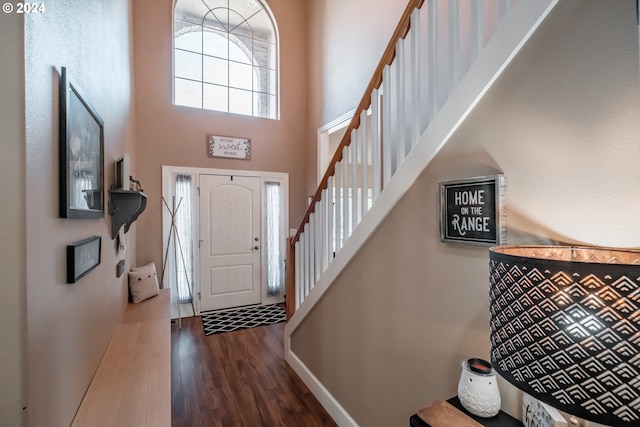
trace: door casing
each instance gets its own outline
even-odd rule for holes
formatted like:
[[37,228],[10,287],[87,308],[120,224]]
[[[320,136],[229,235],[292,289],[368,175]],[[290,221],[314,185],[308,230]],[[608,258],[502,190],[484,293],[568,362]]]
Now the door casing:
[[[284,219],[283,233],[287,233],[289,229],[289,178],[288,173],[282,172],[251,171],[241,170],[216,169],[173,166],[162,166],[162,196],[167,200],[172,200],[175,176],[179,174],[187,174],[192,175],[198,184],[200,174],[212,175],[232,175],[253,176],[261,178],[261,191],[264,196],[265,182],[279,182],[282,188],[283,204]],[[195,315],[200,314],[200,300],[198,296],[200,292],[199,262],[198,248],[198,243],[200,232],[198,228],[198,209],[191,209],[194,213],[194,263],[194,297]],[[280,296],[275,297],[267,295],[267,273],[266,268],[261,268],[261,304],[265,305],[284,302],[284,285]],[[171,222],[171,217],[163,206],[162,218],[163,244],[162,253],[165,254]],[[261,241],[265,240],[264,208],[261,220]],[[263,250],[261,264],[266,267],[266,251]],[[190,310],[190,308],[185,305],[184,308]],[[286,240],[287,235],[281,237]]]

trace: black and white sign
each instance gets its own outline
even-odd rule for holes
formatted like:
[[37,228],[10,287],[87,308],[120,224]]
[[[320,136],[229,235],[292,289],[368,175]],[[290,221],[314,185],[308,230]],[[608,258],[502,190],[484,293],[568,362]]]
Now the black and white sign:
[[461,180],[449,181],[440,183],[441,213],[441,241],[446,242],[458,242],[492,246],[506,243],[506,197],[505,176],[501,174]]

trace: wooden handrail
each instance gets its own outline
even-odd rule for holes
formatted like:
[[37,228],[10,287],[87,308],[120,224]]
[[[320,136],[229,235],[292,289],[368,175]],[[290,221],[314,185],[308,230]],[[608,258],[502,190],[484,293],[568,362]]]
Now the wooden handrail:
[[292,239],[288,237],[287,241],[288,243],[286,247],[286,264],[285,272],[286,270],[285,287],[285,299],[286,303],[285,305],[286,317],[288,321],[293,315],[296,309],[296,300],[295,277],[295,250],[292,244],[290,243]]
[[304,229],[304,225],[309,222],[310,215],[315,211],[315,207],[317,203],[321,198],[322,191],[328,187],[328,183],[329,177],[333,175],[335,171],[335,165],[342,160],[342,154],[344,147],[350,145],[351,139],[351,132],[359,127],[361,112],[365,111],[369,108],[371,100],[371,94],[373,90],[379,88],[382,82],[382,75],[384,67],[392,63],[396,54],[395,50],[398,40],[405,38],[410,28],[410,20],[414,9],[422,7],[424,0],[409,0],[409,1],[391,38],[357,108],[341,140],[317,189],[295,236],[290,241],[291,246],[295,245]]

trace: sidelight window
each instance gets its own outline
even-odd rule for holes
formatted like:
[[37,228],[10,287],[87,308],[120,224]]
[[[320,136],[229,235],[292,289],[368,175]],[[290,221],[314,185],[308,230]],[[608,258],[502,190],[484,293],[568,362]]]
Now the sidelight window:
[[285,249],[283,236],[285,236],[284,223],[285,212],[283,204],[282,189],[280,182],[276,181],[266,181],[265,186],[265,233],[267,260],[267,296],[279,296],[283,290],[284,286],[284,278],[285,274],[284,269]]

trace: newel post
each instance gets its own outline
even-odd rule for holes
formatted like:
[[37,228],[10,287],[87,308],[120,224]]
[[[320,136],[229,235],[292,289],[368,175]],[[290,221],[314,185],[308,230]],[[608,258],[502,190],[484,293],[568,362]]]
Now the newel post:
[[293,238],[287,238],[286,269],[286,279],[285,283],[286,301],[286,316],[288,321],[292,317],[296,309],[296,295],[295,272],[296,267],[295,252],[295,245],[292,244]]

